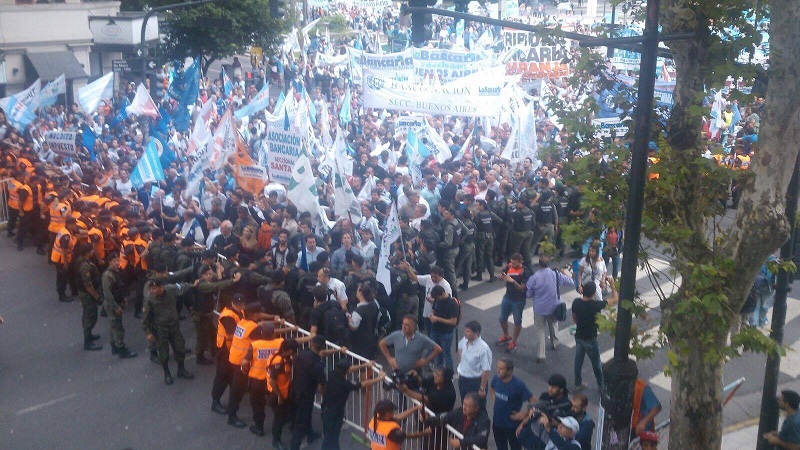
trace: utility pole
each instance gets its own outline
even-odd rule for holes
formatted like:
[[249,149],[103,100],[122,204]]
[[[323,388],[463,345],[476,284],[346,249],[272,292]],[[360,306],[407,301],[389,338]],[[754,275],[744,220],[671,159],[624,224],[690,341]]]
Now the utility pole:
[[[779,418],[779,410],[776,399],[781,358],[779,354],[769,353],[767,359],[762,394],[760,417],[758,431],[758,439],[757,450],[768,450],[775,447],[762,438],[765,433],[777,430]],[[770,336],[776,345],[782,346],[787,309],[787,297],[790,287],[792,274],[783,269],[778,272]],[[800,191],[800,157],[796,162],[786,196],[786,215],[792,226],[790,237],[781,248],[780,256],[782,261],[789,261],[793,259],[795,237],[797,230],[795,217],[797,212],[798,198]]]

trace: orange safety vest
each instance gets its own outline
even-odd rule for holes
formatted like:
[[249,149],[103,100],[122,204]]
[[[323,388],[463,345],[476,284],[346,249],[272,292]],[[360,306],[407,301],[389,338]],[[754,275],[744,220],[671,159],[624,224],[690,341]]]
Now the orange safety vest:
[[[127,268],[129,264],[133,267],[139,265],[139,255],[136,249],[136,242],[131,240],[127,239],[123,239],[122,246],[120,261],[120,268],[124,270]],[[125,254],[126,248],[130,246],[132,248],[132,252],[129,254]]]
[[24,185],[22,183],[14,179],[12,179],[9,184],[8,189],[8,196],[9,194],[8,203],[8,207],[12,209],[19,210],[19,200],[18,189]]
[[241,319],[238,313],[231,309],[225,306],[220,314],[218,321],[217,332],[217,337],[216,348],[222,348],[224,344],[229,351],[232,343],[233,335],[226,334],[225,328],[221,325],[220,321],[225,317],[230,317],[234,319],[234,321],[238,323]]
[[17,160],[19,165],[24,165],[24,170],[29,174],[34,172],[34,167],[30,160],[27,159],[27,158],[21,157]]
[[[138,261],[137,265],[139,265],[141,269],[147,271],[148,267],[147,268],[146,258],[141,258],[141,257],[137,250],[137,255]],[[148,245],[148,243],[140,237],[136,237],[138,238],[134,241],[135,246],[140,246],[146,249],[147,249]]]
[[230,350],[229,362],[235,366],[240,366],[250,347],[251,341],[250,336],[252,332],[259,324],[246,318],[239,321],[233,334]]
[[[292,368],[290,362],[285,359],[278,353],[273,353],[267,365],[268,369],[275,368],[280,365],[281,372],[278,373],[275,379],[279,392],[274,394],[281,396],[284,400],[288,398],[291,381]],[[267,379],[267,392],[274,393],[272,386]]]
[[27,212],[33,211],[34,205],[33,191],[30,186],[26,185],[22,185],[20,189],[26,190],[28,194],[22,205],[22,211]]
[[[644,380],[640,379],[636,379],[635,384],[633,401],[632,410],[632,415],[631,430],[635,427],[642,418],[641,415],[641,406],[642,402],[643,392],[647,384]],[[649,424],[652,429],[656,429],[655,428],[654,420],[651,420]]]
[[388,436],[393,430],[401,428],[400,426],[395,420],[388,420],[374,419],[369,421],[369,426],[367,434],[371,442],[371,450],[401,450],[401,445],[390,440]]
[[[57,233],[65,227],[66,216],[72,215],[71,214],[70,206],[65,203],[61,203],[56,200],[52,200],[50,207],[50,223],[47,230],[53,233]],[[66,207],[66,214],[62,214],[61,209]]]
[[267,378],[267,371],[268,363],[271,359],[272,355],[278,351],[283,341],[283,338],[275,338],[270,340],[265,340],[261,339],[252,341],[251,345],[253,349],[253,357],[248,376],[253,379],[260,380],[266,382]]
[[96,257],[101,261],[104,261],[106,252],[103,232],[99,229],[93,226],[88,232],[89,237],[89,241],[92,242],[91,238],[93,235],[98,236],[97,242],[93,244]]
[[[58,233],[55,239],[52,251],[51,252],[51,261],[57,264],[62,264],[66,265],[70,262],[75,241],[74,237],[66,227],[63,227]],[[63,236],[69,236],[70,239],[67,248],[63,248],[60,243],[60,241]]]

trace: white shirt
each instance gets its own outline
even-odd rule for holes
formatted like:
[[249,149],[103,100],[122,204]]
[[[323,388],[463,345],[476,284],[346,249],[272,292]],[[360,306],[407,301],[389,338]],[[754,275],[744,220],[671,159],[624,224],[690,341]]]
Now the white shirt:
[[452,290],[448,281],[444,279],[437,283],[433,282],[430,275],[417,275],[417,283],[421,286],[425,287],[425,302],[424,306],[423,317],[428,317],[432,312],[432,303],[427,299],[431,298],[431,292],[432,288],[438,285],[443,287],[447,295],[452,296]]
[[492,370],[492,350],[488,345],[481,337],[477,337],[475,341],[470,342],[464,337],[458,342],[458,349],[460,356],[460,361],[457,368],[457,372],[460,377],[473,378],[477,378],[482,376],[483,372]]
[[332,290],[337,300],[341,303],[345,303],[348,301],[345,284],[341,281],[335,278],[331,277],[327,285],[328,289]]
[[210,249],[215,238],[221,234],[220,228],[219,227],[209,231],[209,235],[207,239],[206,240],[206,248]]

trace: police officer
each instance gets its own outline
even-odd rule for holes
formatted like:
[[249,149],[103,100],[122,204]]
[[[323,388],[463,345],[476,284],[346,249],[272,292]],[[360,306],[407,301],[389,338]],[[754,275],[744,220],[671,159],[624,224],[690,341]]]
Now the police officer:
[[[212,388],[212,411],[222,414],[227,414],[227,409],[221,405],[220,400],[226,388],[231,384],[233,373],[233,368],[229,361],[230,351],[235,330],[238,323],[244,316],[244,310],[245,302],[243,296],[235,296],[231,302],[230,307],[224,307],[220,313],[217,326],[216,349],[217,368]],[[234,282],[238,281],[241,275],[236,271],[233,275]]]
[[283,338],[275,336],[275,329],[272,323],[268,322],[260,325],[252,334],[253,339],[241,365],[242,372],[247,371],[249,380],[249,391],[254,423],[250,428],[251,432],[259,436],[264,436],[264,429],[265,411],[268,376],[267,367],[272,355],[278,351],[283,343]]
[[569,223],[570,218],[568,214],[569,198],[569,194],[566,187],[558,182],[555,188],[556,193],[556,197],[555,201],[559,224],[561,225],[556,230],[556,245],[560,250],[560,255],[564,256],[565,246],[563,240],[563,225]]
[[458,287],[464,290],[468,290],[468,282],[471,276],[474,264],[475,250],[475,236],[476,226],[472,219],[473,215],[470,209],[465,208],[461,212],[461,225],[462,237],[456,262],[456,273],[463,277],[463,283]]
[[443,226],[438,245],[439,254],[437,260],[444,271],[444,277],[453,289],[453,296],[457,296],[455,288],[456,284],[455,259],[458,255],[462,232],[461,226],[455,215],[455,210],[452,208],[447,208],[442,211]]
[[77,231],[77,222],[75,218],[70,217],[65,220],[65,226],[60,230],[56,236],[51,254],[51,260],[56,266],[56,288],[60,302],[71,302],[73,298],[66,296],[66,292],[67,282],[71,285],[73,295],[77,295],[77,287],[73,275],[72,254],[77,238],[75,234]]
[[[244,311],[244,316],[239,320],[233,333],[228,360],[232,368],[232,381],[227,409],[228,419],[228,424],[238,428],[243,428],[247,425],[238,418],[237,414],[240,402],[247,391],[248,381],[248,371],[243,369],[242,364],[252,342],[257,335],[253,335],[259,325],[259,321],[263,315],[260,303],[252,303],[245,306]],[[239,302],[238,297],[242,297],[242,294],[234,294],[234,301]]]
[[24,239],[28,234],[35,239],[37,211],[35,210],[36,200],[34,190],[39,188],[30,181],[30,177],[25,176],[23,185],[17,190],[19,201],[19,224],[16,238],[18,251],[22,251],[24,246]]
[[[199,272],[200,278],[195,281],[195,290],[194,301],[191,311],[191,317],[196,329],[196,344],[195,349],[197,357],[197,365],[209,365],[214,363],[205,356],[206,350],[211,350],[215,332],[213,318],[215,304],[218,291],[234,285],[234,279],[221,280],[223,267],[218,263],[215,270],[209,266],[202,266]],[[215,274],[217,279],[222,281],[215,281]]]
[[481,281],[484,269],[489,273],[489,282],[495,281],[493,258],[494,250],[495,234],[503,221],[498,215],[488,209],[487,201],[480,199],[476,200],[477,212],[475,223],[476,231],[476,276],[472,279],[476,281]]
[[521,253],[526,267],[531,267],[531,255],[530,251],[532,239],[532,229],[534,222],[534,214],[526,205],[524,199],[520,197],[516,202],[516,210],[513,214],[513,227],[509,244],[508,249],[509,254]]
[[8,185],[8,201],[7,201],[9,217],[8,216],[7,235],[10,238],[15,236],[14,230],[18,221],[20,213],[20,209],[19,190],[22,188],[24,179],[24,172],[14,171],[12,174],[12,178]]
[[501,266],[505,261],[508,254],[507,251],[508,242],[512,228],[513,228],[512,219],[514,208],[513,206],[515,202],[513,196],[512,186],[509,184],[505,184],[500,187],[504,195],[497,199],[494,191],[488,191],[486,196],[487,208],[498,216],[502,221],[495,239],[494,262],[496,266]]
[[555,233],[558,227],[558,222],[559,218],[557,209],[553,197],[553,193],[549,188],[545,187],[540,194],[539,200],[536,207],[535,214],[536,225],[532,241],[532,253],[536,253],[540,242],[544,237],[550,244],[554,242]]
[[273,421],[271,431],[273,449],[280,450],[285,449],[281,441],[283,427],[293,419],[293,400],[290,394],[290,387],[292,379],[292,370],[294,357],[300,347],[294,339],[288,339],[283,341],[278,352],[273,354],[267,364],[268,379],[267,381],[268,401],[273,412]]
[[176,297],[186,292],[192,287],[188,284],[165,284],[162,279],[157,278],[146,282],[142,314],[144,318],[142,325],[148,342],[155,341],[158,354],[158,359],[164,371],[164,380],[167,385],[173,384],[173,379],[168,365],[169,357],[169,349],[171,345],[178,366],[177,378],[193,379],[194,375],[187,371],[185,367],[185,341],[181,331],[176,306]]
[[75,252],[77,269],[80,281],[78,284],[78,297],[81,303],[83,309],[82,320],[84,339],[84,350],[91,351],[102,350],[102,345],[95,342],[100,336],[91,333],[98,320],[98,306],[101,301],[100,290],[100,274],[96,266],[90,259],[93,248],[91,244],[85,242],[78,245]]
[[123,359],[136,357],[138,354],[128,349],[124,342],[124,329],[122,321],[122,313],[126,304],[124,290],[124,286],[119,268],[119,255],[113,255],[109,262],[109,266],[101,276],[101,282],[103,291],[104,307],[110,320],[110,333],[112,354],[117,355]]

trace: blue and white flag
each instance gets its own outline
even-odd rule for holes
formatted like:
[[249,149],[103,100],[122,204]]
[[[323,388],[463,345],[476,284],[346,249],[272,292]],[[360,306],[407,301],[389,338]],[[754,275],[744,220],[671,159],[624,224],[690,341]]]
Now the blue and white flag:
[[178,158],[175,152],[169,145],[169,138],[167,134],[161,131],[155,126],[151,124],[149,130],[151,138],[155,140],[159,157],[162,167],[167,167]]
[[426,147],[419,140],[416,134],[413,130],[409,130],[407,137],[406,150],[409,166],[409,171],[413,181],[415,184],[422,180],[422,175],[421,164],[424,159],[421,155],[420,149]]
[[381,240],[379,259],[376,275],[376,280],[383,284],[388,294],[391,294],[392,290],[391,286],[390,259],[394,242],[401,237],[401,231],[398,216],[396,202],[392,202],[390,213],[386,222],[385,232]]
[[96,161],[95,145],[96,141],[96,136],[89,126],[85,123],[82,128],[81,138],[82,142],[82,146],[86,148],[88,151],[92,161]]
[[117,114],[113,117],[109,123],[109,126],[113,128],[122,123],[126,120],[128,116],[126,108],[130,105],[130,103],[127,97],[123,97],[124,99],[122,103],[119,107]]
[[93,114],[99,105],[100,101],[112,98],[113,94],[113,87],[114,73],[110,72],[97,80],[79,89],[77,93],[77,102],[86,114]]
[[347,90],[340,110],[339,117],[345,127],[352,120],[351,107],[351,93],[349,87]]
[[130,177],[133,187],[137,189],[143,186],[147,182],[163,181],[165,178],[162,166],[159,157],[157,145],[155,137],[151,139],[146,148],[144,153],[140,159]]
[[276,102],[276,105],[274,110],[274,114],[277,115],[280,113],[281,108],[282,108],[285,101],[286,97],[283,91],[281,91],[278,98]]
[[58,95],[66,93],[65,75],[63,74],[51,82],[50,82],[41,90],[40,99],[40,105],[45,107],[50,106],[56,103],[58,99]]
[[41,87],[41,82],[38,78],[31,86],[23,91],[3,99],[3,109],[5,110],[7,119],[10,124],[22,133],[27,127],[36,117],[36,110],[39,106]]
[[234,112],[234,116],[240,119],[257,113],[266,108],[269,104],[270,99],[269,92],[269,83],[265,83],[263,87],[249,103],[238,110]]
[[231,95],[233,88],[233,84],[231,80],[227,74],[224,67],[223,67],[221,72],[222,76],[224,96],[226,97],[226,99]]
[[191,65],[183,71],[175,74],[167,90],[168,95],[178,101],[178,106],[175,111],[173,119],[173,124],[176,130],[183,132],[189,129],[191,118],[188,108],[196,103],[199,93],[200,66],[199,64],[200,58],[196,57]]

